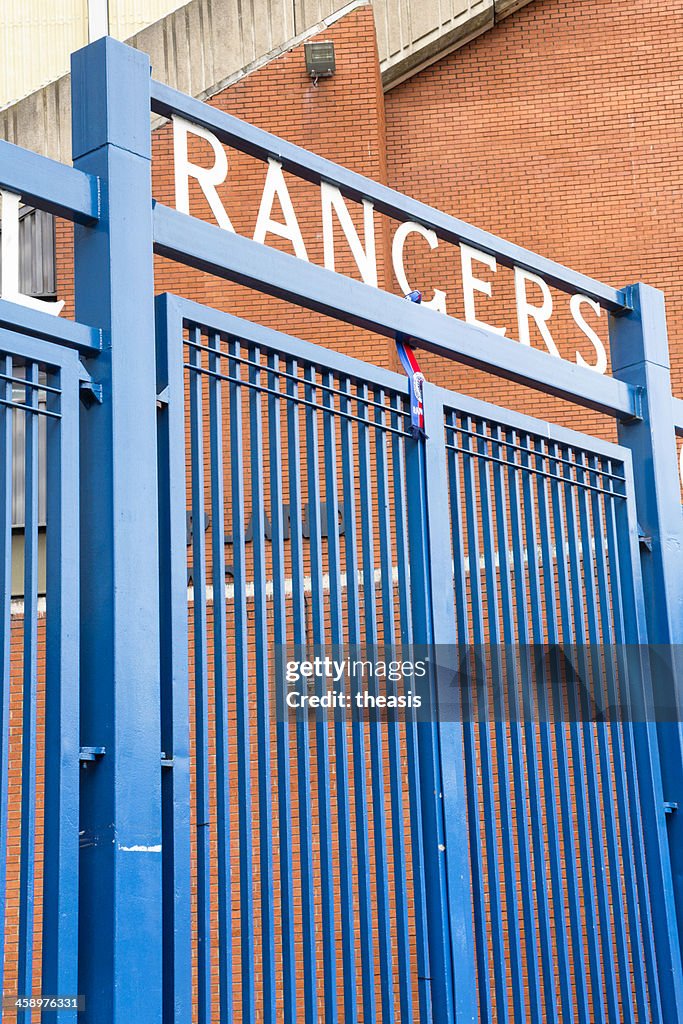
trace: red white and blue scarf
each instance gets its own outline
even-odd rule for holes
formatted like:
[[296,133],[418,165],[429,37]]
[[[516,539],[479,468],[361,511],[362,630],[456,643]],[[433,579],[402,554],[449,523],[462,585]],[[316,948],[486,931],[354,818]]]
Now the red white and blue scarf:
[[[425,379],[413,350],[409,343],[410,337],[397,332],[396,339],[397,353],[409,379],[410,395],[411,433],[415,438],[426,437],[425,428],[423,398],[423,384]],[[412,291],[405,296],[408,300],[419,304],[422,300],[422,294],[418,291]]]

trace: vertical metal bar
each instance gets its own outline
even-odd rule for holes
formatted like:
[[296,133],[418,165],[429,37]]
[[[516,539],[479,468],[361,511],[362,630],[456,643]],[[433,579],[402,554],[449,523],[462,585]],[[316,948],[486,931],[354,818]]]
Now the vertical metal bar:
[[[640,552],[648,637],[650,644],[683,644],[683,520],[672,404],[670,361],[663,293],[638,283],[624,290],[631,312],[622,318],[612,317],[610,321],[610,343],[614,376],[638,387],[642,397],[642,415],[639,420],[618,422],[619,442],[632,451],[638,523],[644,534],[651,538],[651,549]],[[659,742],[664,799],[683,805],[683,724],[676,722],[659,722],[656,729]],[[667,827],[680,949],[683,944],[683,816],[672,815]],[[680,955],[676,955],[669,976],[670,1011],[683,1015],[683,974]]]
[[161,823],[158,511],[150,115],[150,64],[147,55],[106,37],[72,55],[72,145],[75,166],[100,178],[102,215],[96,225],[74,227],[76,319],[103,329],[104,350],[88,363],[95,380],[102,385],[102,402],[81,409],[81,608],[88,610],[81,636],[81,721],[84,743],[105,746],[106,754],[81,779],[81,830],[90,840],[81,847],[79,942],[80,987],[92,1018],[118,1023],[135,1019],[158,1024],[162,1017],[162,846]]
[[[39,487],[38,406],[38,393],[36,387],[26,386],[24,404],[32,409],[24,412],[25,422],[24,581],[22,708],[21,811],[18,959],[18,991],[20,995],[30,995],[33,991],[33,956],[35,881],[35,859],[37,723],[38,597],[38,491]],[[27,384],[38,385],[39,367],[34,361],[26,364],[25,373]],[[17,1019],[30,1020],[30,1010],[21,1010]]]
[[[490,472],[488,457],[500,452],[500,446],[494,447],[492,439],[482,437],[477,441],[480,511],[482,529],[488,632],[488,642],[491,646],[491,651],[494,727],[500,825],[500,840],[502,848],[506,912],[507,946],[510,965],[513,1017],[518,1020],[526,1019],[519,921],[512,812],[510,800],[510,773],[507,743],[506,717],[501,695],[505,677],[509,694],[512,681],[503,668],[505,652],[500,649],[504,633],[501,628],[496,560],[498,554],[498,569],[502,580],[507,560],[507,535],[504,498],[500,465],[494,462]],[[494,510],[491,486],[491,473],[493,477],[496,502]],[[480,424],[482,436],[486,433],[487,425],[483,420]],[[511,610],[508,603],[504,615]]]
[[[623,866],[619,858],[614,799],[612,787],[613,763],[609,747],[607,725],[600,721],[596,726],[600,763],[600,772],[610,886],[612,922],[616,945],[622,1020],[634,1020],[633,993],[631,985],[631,970],[623,902]],[[604,653],[607,696],[606,703],[609,707],[610,679],[613,674],[612,655],[614,644],[614,632],[610,604],[614,581],[609,579],[606,549],[606,527],[602,497],[596,489],[591,494],[591,504],[598,590],[598,617],[595,621],[592,643],[601,643]],[[588,472],[588,479],[596,488],[603,482],[598,473],[598,462],[594,455],[586,459],[588,468],[596,472]]]
[[[427,884],[426,893],[430,924],[430,969],[435,1020],[475,1020],[476,1016],[476,980],[471,908],[472,904],[467,837],[462,827],[466,814],[465,775],[462,726],[457,722],[439,719],[434,722],[418,722],[420,749],[420,773]],[[410,571],[414,637],[417,644],[453,645],[456,637],[452,561],[442,555],[449,550],[448,506],[442,501],[448,489],[443,401],[427,384],[423,392],[427,442],[406,441],[407,486],[411,497],[408,508],[410,547]]]
[[[512,721],[510,726],[518,836],[522,899],[529,994],[529,1008],[531,1019],[539,1024],[543,1018],[541,984],[539,972],[535,902],[532,875],[532,850],[529,833],[529,816],[536,825],[535,819],[540,818],[534,789],[535,770],[526,768],[524,740],[536,759],[536,748],[533,723],[529,719],[526,694],[529,688],[527,596],[520,510],[519,474],[515,460],[516,449],[514,432],[509,430],[505,432],[507,471],[507,493],[510,513],[510,534],[501,531],[498,547],[504,551],[502,579],[504,638],[508,644],[517,643],[520,653],[520,678],[512,679],[512,687],[522,686],[522,708],[516,703],[515,711],[520,715],[519,724]],[[549,917],[546,896],[538,907],[539,931],[549,934]],[[503,480],[495,477],[497,484],[496,501],[499,509],[504,507]],[[514,572],[514,606],[512,602],[511,572]],[[530,814],[527,813],[527,786],[530,792]],[[512,566],[508,549],[509,540],[512,544]],[[503,440],[502,430],[498,429],[495,438]],[[544,893],[548,892],[543,878]]]
[[202,342],[200,329],[194,325],[189,331],[189,372],[191,480],[193,616],[195,720],[195,781],[197,872],[197,931],[198,1015],[200,1024],[211,1024],[213,1018],[212,1003],[212,953],[211,860],[208,704],[209,700],[206,571],[204,434],[203,425],[203,376],[201,372],[201,352],[194,346]]
[[[493,591],[482,587],[479,524],[477,501],[477,470],[481,470],[471,435],[484,429],[483,421],[476,421],[467,415],[463,419],[463,470],[472,611],[472,630],[477,683],[481,688],[484,707],[479,707],[478,749],[481,766],[481,779],[484,803],[484,824],[490,912],[490,940],[493,952],[495,1001],[495,1018],[506,1023],[509,1018],[507,978],[507,953],[504,935],[499,865],[498,861],[499,845],[495,811],[496,803],[493,770],[494,755],[492,748],[489,721],[489,686],[496,687],[496,681],[487,670],[484,646],[487,642],[484,613],[485,605],[495,601],[495,579]],[[482,518],[486,518],[486,487],[482,487],[480,495]],[[484,535],[484,548],[494,540]],[[494,645],[497,641],[491,636],[491,641]]]
[[[540,740],[540,757],[543,776],[546,813],[534,822],[541,830],[534,834],[534,844],[537,857],[535,864],[536,875],[545,878],[546,868],[539,863],[539,854],[544,858],[543,850],[547,845],[556,940],[562,954],[566,948],[566,934],[564,925],[561,861],[559,848],[556,792],[544,674],[536,687],[539,722],[537,727]],[[531,638],[535,645],[543,645],[545,638],[541,593],[541,569],[539,562],[537,520],[537,501],[534,494],[531,460],[531,442],[529,433],[519,433],[525,535],[528,575],[528,592],[531,616]],[[531,742],[533,788],[532,805],[540,799],[538,772],[538,753],[535,736],[531,738],[533,727],[526,733]],[[567,988],[566,970],[560,973],[560,998],[563,1020],[565,1013],[570,1020],[574,1014]],[[549,943],[549,935],[542,935],[543,971],[554,975],[554,958]],[[549,979],[545,973],[546,1013],[557,1021],[557,1006],[554,995],[552,1005],[548,1000],[550,993]],[[552,957],[549,963],[545,962],[548,956]],[[532,671],[538,672],[538,665]],[[552,988],[554,994],[554,977]]]
[[652,979],[653,1018],[661,1019],[661,1009],[654,967],[654,954],[649,895],[645,886],[640,900],[636,871],[636,861],[642,858],[642,846],[639,826],[632,828],[630,803],[637,804],[639,797],[637,788],[631,789],[632,774],[626,766],[626,749],[630,742],[630,723],[622,721],[618,709],[624,706],[624,693],[619,684],[628,687],[628,668],[624,654],[625,635],[624,618],[625,606],[618,546],[617,506],[628,499],[615,490],[615,468],[612,460],[606,460],[607,486],[609,493],[605,498],[605,528],[614,620],[614,643],[616,647],[616,663],[617,679],[612,678],[611,690],[608,694],[608,703],[615,708],[616,720],[612,718],[610,726],[614,764],[614,777],[620,825],[621,859],[628,916],[632,972],[635,991],[637,1020],[646,1019],[649,1012],[646,971]]
[[184,1024],[192,1015],[192,910],[189,725],[187,502],[186,463],[185,381],[182,321],[166,295],[156,299],[156,328],[157,390],[168,399],[158,410],[159,537],[161,693],[161,750],[173,765],[162,773],[162,839],[164,854],[162,860],[163,982],[163,1024]]
[[[232,1020],[233,1006],[232,983],[232,884],[231,879],[230,774],[228,709],[225,526],[224,440],[223,435],[223,383],[217,376],[208,376],[211,519],[211,534],[213,637],[213,668],[214,714],[216,741],[216,812],[219,987],[219,1020],[228,1022]],[[221,351],[221,338],[216,332],[209,332],[208,370],[214,374],[221,372],[226,353]]]
[[[315,912],[313,899],[312,830],[310,748],[308,711],[298,711],[296,720],[299,823],[299,835],[301,878],[304,1002],[306,1024],[313,1024],[317,1021]],[[306,642],[306,628],[304,607],[303,531],[301,489],[301,448],[298,404],[299,386],[297,379],[297,362],[288,358],[284,364],[288,377],[286,387],[287,397],[287,444],[293,613],[293,644],[303,646]]]
[[[591,835],[599,914],[603,969],[609,1020],[618,1019],[619,1013],[611,926],[610,899],[607,887],[605,858],[602,833],[602,819],[598,802],[598,771],[595,761],[595,747],[596,727],[591,721],[585,721],[583,726],[584,738],[584,749],[588,780],[588,798],[591,821]],[[589,647],[588,654],[591,690],[595,689],[601,676],[597,647],[598,640],[597,627],[598,615],[594,555],[594,547],[597,543],[595,528],[591,531],[588,491],[589,480],[585,453],[579,452],[577,456],[579,527],[583,589],[585,597]]]
[[[60,419],[49,418],[46,427],[46,630],[44,790],[43,920],[42,937],[42,992],[76,992],[78,988],[78,883],[79,727],[78,688],[79,585],[78,516],[79,385],[77,356],[65,352],[63,369],[48,374],[48,385],[59,388],[61,394],[47,393],[46,409],[59,414]],[[76,1012],[61,1010],[51,1016],[55,1024],[75,1024]]]
[[[544,441],[538,437],[533,443],[536,452],[535,465],[540,472],[537,477],[537,500],[541,553],[545,627],[548,642],[552,648],[559,642],[559,636],[552,543],[551,522],[548,499],[547,479],[542,474],[545,470]],[[568,1021],[574,1018],[565,911],[565,905],[560,863],[556,858],[559,854],[559,823],[556,812],[551,819],[557,845],[552,847],[551,869],[557,872],[557,884],[553,891],[555,926],[560,987],[563,1014]],[[556,706],[555,711],[559,718],[556,722],[554,730],[557,761],[557,777],[560,793],[560,802],[563,821],[568,821],[570,817],[566,741],[560,708]],[[549,681],[551,690],[556,690],[552,676],[558,673],[558,661],[551,653],[550,662],[550,679],[543,673],[541,685],[545,686]],[[542,751],[547,749],[545,744],[550,742],[550,733],[547,725],[542,721],[541,728]],[[554,773],[552,759],[547,757],[544,762],[545,784],[549,782],[548,773]],[[573,857],[573,844],[568,848],[565,841],[564,848],[564,865]],[[537,642],[542,642],[543,635],[540,629],[536,636]],[[540,580],[535,595],[540,599]]]
[[[394,1017],[392,986],[391,930],[388,899],[388,870],[385,828],[384,771],[380,723],[370,714],[369,728],[376,888],[376,907],[380,971],[379,975],[383,1024],[392,1024]],[[365,635],[368,657],[376,656],[378,640],[377,605],[375,586],[375,566],[372,479],[368,422],[368,406],[364,400],[369,396],[366,384],[357,384],[358,442],[359,482],[360,495]]]
[[[475,946],[480,1020],[487,1021],[493,1020],[492,989],[490,982],[483,859],[480,838],[481,810],[479,798],[476,733],[473,719],[474,711],[471,699],[472,680],[469,673],[462,694],[463,742],[465,774],[464,785],[466,795],[473,897]],[[468,665],[470,639],[466,569],[467,558],[462,519],[464,504],[461,480],[461,460],[457,451],[450,451],[448,458],[448,468],[455,603],[456,636],[460,652],[464,653]],[[457,413],[450,412],[447,421],[454,447],[458,447],[458,430]]]
[[252,849],[250,703],[249,636],[246,601],[246,580],[243,412],[240,363],[241,347],[239,340],[231,339],[228,343],[229,356],[236,356],[228,360],[229,390],[229,418],[231,447],[230,472],[232,523],[234,595],[235,680],[237,731],[240,909],[241,943],[242,1018],[245,1024],[253,1024],[255,1017],[253,856]]
[[[405,736],[409,799],[411,857],[413,870],[415,931],[419,1020],[425,1024],[431,1023],[431,1005],[428,986],[429,958],[425,893],[424,847],[421,826],[422,816],[420,795],[416,716],[406,715]],[[392,433],[392,455],[399,603],[402,642],[412,648],[413,634],[409,586],[409,563],[406,482],[404,440],[398,434]],[[391,423],[395,430],[404,428],[407,417],[403,411],[401,395],[395,394],[391,396]]]
[[[579,882],[575,854],[575,835],[574,816],[576,812],[575,800],[572,796],[570,784],[569,755],[563,706],[556,687],[552,687],[556,695],[555,708],[556,721],[555,734],[558,763],[558,779],[560,791],[562,825],[567,883],[567,898],[572,946],[574,984],[579,1021],[586,1024],[590,1019],[583,929],[580,914],[583,895]],[[557,584],[560,614],[558,619],[553,601],[553,614],[549,622],[550,630],[549,643],[573,643],[573,629],[566,529],[560,477],[561,451],[557,443],[548,444],[547,465],[551,478],[549,483],[555,540],[555,557],[557,568]],[[545,569],[546,591],[553,586],[552,573],[549,565]],[[559,664],[555,659],[552,670],[558,672]],[[582,787],[582,778],[577,777]]]
[[[503,462],[508,450],[504,443],[502,427],[495,424],[492,428],[491,452],[498,461],[492,462],[492,469],[496,516],[496,533],[501,597],[502,631],[498,628],[496,642],[504,642],[507,662],[505,674],[509,704],[509,730],[512,759],[511,772],[514,793],[519,874],[525,937],[531,952],[536,950],[534,918],[531,902],[532,883],[522,735],[518,694],[519,680],[516,665],[514,612],[507,513],[507,504],[511,497],[505,480]],[[517,898],[517,878],[514,871],[515,853],[512,843],[512,817],[508,802],[507,811],[506,890],[508,897],[508,923],[513,916],[513,938],[516,961],[513,982],[521,991],[514,993],[515,1016],[520,1020],[525,1019],[524,986]],[[539,1024],[541,1019],[540,993],[537,974],[531,962],[535,957],[527,955],[529,990],[529,1019]],[[506,741],[504,723],[496,716],[500,759],[500,748]],[[508,792],[509,786],[506,750],[504,765],[505,772],[498,784]],[[491,549],[489,563],[494,559]],[[515,898],[509,897],[511,888]]]
[[[358,1017],[355,950],[352,864],[347,729],[344,712],[340,710],[335,715],[334,725],[337,803],[337,823],[339,855],[340,908],[342,943],[342,965],[344,984],[344,1024],[356,1024]],[[323,436],[330,606],[330,637],[335,657],[341,656],[344,639],[339,531],[339,511],[335,415],[333,390],[334,378],[330,372],[322,375],[323,393]]]
[[[401,768],[401,739],[397,717],[389,715],[386,726],[389,768],[394,893],[396,922],[396,940],[398,964],[400,1019],[402,1024],[411,1024],[413,1018],[406,882],[406,861],[404,840],[403,791]],[[396,641],[391,523],[388,469],[388,454],[384,389],[374,389],[373,396],[376,403],[375,418],[381,427],[375,431],[375,452],[377,491],[378,524],[381,576],[382,640],[390,660],[404,660],[396,657]],[[389,682],[392,692],[396,694],[396,686]],[[400,491],[397,499],[402,504],[403,497]]]
[[[361,959],[363,1021],[372,1024],[376,1021],[376,999],[374,985],[375,973],[374,948],[372,938],[372,904],[369,880],[369,842],[366,811],[367,797],[365,738],[364,723],[355,713],[352,720],[353,780],[355,795],[355,819],[359,915],[359,932]],[[354,440],[351,420],[342,414],[351,414],[351,381],[344,377],[339,380],[341,418],[340,422],[343,492],[345,516],[345,565],[347,585],[347,597],[348,639],[350,650],[357,652],[361,643],[357,522],[356,511],[356,475],[354,457]]]
[[[291,799],[289,725],[283,710],[276,723],[276,740],[280,879],[283,1005],[284,1024],[295,1024],[297,1008],[296,999],[296,968],[294,934],[294,909],[292,867],[292,803]],[[273,605],[273,637],[276,650],[281,650],[288,641],[285,581],[282,445],[282,434],[279,359],[277,354],[268,352],[268,440],[272,546]]]
[[[337,1017],[336,949],[334,931],[335,911],[334,876],[332,860],[332,843],[330,809],[330,770],[329,733],[325,710],[319,708],[316,714],[316,740],[318,807],[320,851],[323,955],[325,966],[323,978],[324,988],[325,1020],[331,1024],[336,1024]],[[315,403],[315,369],[307,364],[304,369],[304,396],[308,403],[305,409],[310,562],[312,638],[314,647],[324,647],[325,641],[322,571],[321,514],[319,495],[318,411],[313,407]],[[316,686],[322,695],[324,682],[321,677]]]
[[[675,895],[672,872],[675,867],[670,855],[671,837],[665,820],[663,785],[659,743],[661,739],[655,721],[634,721],[629,731],[632,738],[632,752],[627,745],[627,765],[630,772],[632,790],[640,794],[638,805],[642,823],[642,832],[647,868],[647,885],[650,901],[657,962],[657,973],[663,1020],[674,1019],[681,996],[680,985],[681,953],[675,911]],[[635,497],[636,493],[631,459],[624,461],[627,501],[620,507],[619,538],[620,564],[629,604],[625,618],[629,644],[644,646],[647,640],[646,607],[641,572],[639,549],[639,529],[636,517]],[[646,659],[642,659],[640,669],[642,676],[640,682],[645,695],[651,697],[650,669]]]
[[266,598],[266,553],[265,500],[263,458],[264,447],[260,387],[261,380],[260,361],[260,348],[251,345],[248,350],[249,367],[248,380],[255,386],[249,389],[250,449],[250,475],[253,536],[254,619],[258,769],[259,833],[259,857],[261,912],[261,965],[263,982],[262,1005],[265,1024],[274,1024],[277,1014],[275,979],[275,936],[273,880],[272,791],[271,764],[268,628]]
[[[8,818],[9,730],[11,653],[12,507],[13,425],[14,412],[9,404],[0,404],[0,569],[2,584],[0,595],[0,651],[1,665],[0,688],[0,909],[2,915],[2,926],[0,930],[0,991],[4,991],[5,942]],[[4,353],[0,359],[0,369],[7,379],[12,376],[13,359]],[[8,379],[0,381],[0,393],[6,403],[12,403],[12,382]]]
[[[586,940],[591,986],[591,995],[594,1018],[602,1024],[606,1021],[603,974],[600,969],[600,952],[598,946],[598,919],[596,905],[595,885],[589,843],[589,821],[585,795],[587,786],[592,784],[592,757],[584,757],[585,735],[590,726],[586,721],[585,707],[577,705],[574,689],[571,685],[568,693],[574,781],[574,795],[578,827],[579,854],[581,867],[583,902],[586,925]],[[578,653],[580,679],[587,679],[589,675],[586,641],[586,629],[583,590],[583,572],[580,547],[576,492],[580,486],[577,469],[569,464],[573,449],[568,449],[563,469],[564,499],[569,556],[572,622],[572,638]]]

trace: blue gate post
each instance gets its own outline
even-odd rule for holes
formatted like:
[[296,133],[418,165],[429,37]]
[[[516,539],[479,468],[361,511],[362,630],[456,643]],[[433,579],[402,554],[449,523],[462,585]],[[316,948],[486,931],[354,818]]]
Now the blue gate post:
[[[474,1024],[478,1017],[465,778],[461,722],[419,722],[419,750],[429,936],[430,980],[434,1021],[443,1024]],[[455,619],[443,405],[431,385],[423,385],[426,441],[406,440],[406,476],[408,500],[410,575],[414,641],[416,645],[433,645],[435,672],[439,672],[439,654],[452,660],[455,642]],[[433,706],[438,715],[437,692]]]
[[75,227],[75,290],[77,319],[104,328],[104,351],[87,366],[101,389],[101,401],[83,405],[81,431],[81,743],[106,748],[103,756],[83,769],[81,791],[80,988],[86,999],[85,1020],[105,1024],[160,1024],[162,1011],[162,928],[160,704],[155,347],[154,342],[150,111],[150,68],[148,56],[106,37],[72,55],[72,113],[74,166],[101,178],[102,221],[94,228]]
[[[624,295],[633,312],[611,319],[610,332],[613,371],[615,376],[641,389],[642,419],[619,423],[619,442],[632,451],[638,521],[642,535],[641,560],[649,644],[672,645],[683,643],[683,523],[671,388],[670,362],[663,293],[642,283],[626,288]],[[680,721],[658,723],[657,731],[660,753],[664,799],[678,805],[679,810],[669,816],[668,831],[679,937],[679,943],[683,946],[683,730]]]

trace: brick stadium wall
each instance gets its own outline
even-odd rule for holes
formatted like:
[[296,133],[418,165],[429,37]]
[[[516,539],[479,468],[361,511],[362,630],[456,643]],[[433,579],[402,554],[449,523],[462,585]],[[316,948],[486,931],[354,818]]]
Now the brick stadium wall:
[[[529,6],[385,95],[388,184],[472,223],[619,287],[641,280],[663,289],[666,295],[675,392],[683,395],[683,282],[681,278],[680,209],[683,184],[683,137],[679,131],[683,49],[683,14],[674,0],[635,0],[627,5],[609,0],[535,0]],[[559,412],[559,404],[472,372],[435,365],[434,359],[424,358],[431,375],[462,390],[544,416]],[[437,254],[418,264],[414,287],[430,281],[449,292],[449,311],[459,315],[460,274],[456,251],[450,250],[438,260]],[[481,276],[495,281],[494,294],[503,289],[500,303],[477,295],[477,314],[491,323],[508,326],[508,336],[515,337],[514,307],[504,269],[494,278],[483,267]],[[590,359],[590,346],[572,345],[581,338],[565,316],[555,337],[561,352],[571,355],[576,346]],[[565,410],[560,413],[585,430],[607,428],[597,417]]]

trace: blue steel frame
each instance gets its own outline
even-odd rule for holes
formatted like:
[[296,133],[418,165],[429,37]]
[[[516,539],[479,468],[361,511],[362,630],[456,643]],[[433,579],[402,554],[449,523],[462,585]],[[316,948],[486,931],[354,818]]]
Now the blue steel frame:
[[[153,251],[391,337],[398,330],[411,335],[420,346],[615,417],[621,444],[632,450],[638,522],[649,542],[641,550],[645,599],[643,627],[651,641],[679,643],[683,640],[683,529],[674,432],[683,433],[683,403],[672,398],[663,301],[659,292],[641,285],[619,291],[478,230],[150,80],[149,57],[106,37],[72,56],[74,168],[68,168],[4,143],[0,144],[0,186],[75,222],[76,322],[71,323],[0,300],[0,327],[79,352],[96,401],[83,406],[80,444],[81,742],[104,747],[106,753],[82,776],[80,828],[87,840],[81,848],[79,988],[87,998],[86,1020],[162,1024],[162,843],[174,843],[161,829],[160,727],[180,757],[173,721],[160,723],[161,657],[165,684],[185,671],[182,653],[167,643],[179,609],[160,604],[159,579],[168,581],[169,568],[159,565],[159,535],[177,545],[182,530],[177,517],[157,528],[158,482],[156,430],[157,371],[154,355]],[[432,228],[443,238],[493,253],[501,263],[527,268],[559,288],[592,296],[609,310],[613,377],[604,377],[351,281],[152,202],[150,167],[150,112],[167,116],[175,112],[210,129],[225,142],[263,160],[275,156],[287,170],[311,181],[332,181],[349,199],[369,198],[379,211]],[[665,800],[683,806],[683,743],[679,726],[659,726]],[[669,834],[679,926],[683,920],[683,821],[673,813]],[[445,616],[434,578],[417,581],[415,597],[436,635]],[[443,901],[448,887],[450,914],[461,913],[451,894],[459,883],[459,852],[453,869],[441,863],[432,880],[434,899]],[[425,508],[411,509],[411,536],[434,546],[446,527],[431,516],[425,541]],[[414,482],[445,472],[417,447],[409,471]],[[471,995],[460,996],[456,985],[456,1020],[472,1020]],[[463,801],[456,777],[447,775],[448,800]],[[433,736],[422,749],[425,763],[436,754]],[[452,933],[466,948],[470,938],[453,923]],[[75,550],[64,548],[61,565],[74,564]],[[169,432],[166,445],[185,443],[178,433]],[[440,738],[444,751],[454,739],[447,729]],[[446,951],[444,939],[444,970],[457,950]],[[654,809],[658,835],[664,812]],[[459,850],[463,837],[445,835]],[[178,941],[178,932],[164,936],[164,944]],[[164,494],[180,484],[164,480]],[[439,836],[437,820],[428,826]]]

